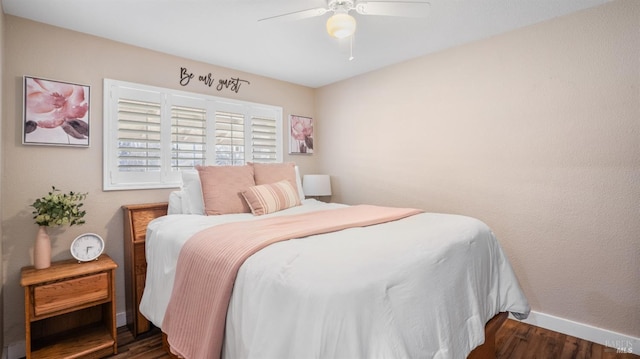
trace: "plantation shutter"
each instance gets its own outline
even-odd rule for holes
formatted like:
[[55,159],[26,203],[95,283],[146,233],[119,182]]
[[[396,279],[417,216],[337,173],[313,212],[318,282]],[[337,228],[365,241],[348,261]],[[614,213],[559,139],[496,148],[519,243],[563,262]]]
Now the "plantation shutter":
[[160,128],[160,120],[161,108],[159,103],[146,102],[126,99],[120,99],[118,102],[118,171],[123,172],[144,172],[151,171],[155,172],[160,171],[161,167]]
[[216,165],[241,165],[245,163],[245,128],[244,115],[240,113],[235,113],[223,111],[217,111],[215,117],[215,151],[216,155],[215,162]]
[[183,169],[191,169],[197,165],[204,165],[206,160],[206,111],[205,109],[174,105],[171,108],[171,168],[175,171]]
[[109,86],[105,81],[104,104],[105,113],[104,174],[104,188],[130,188],[134,185],[140,188],[155,188],[162,182],[163,175],[162,150],[162,109],[163,97],[160,92],[141,88],[135,88],[124,86]]
[[251,149],[252,159],[254,162],[273,163],[278,162],[278,143],[277,139],[278,129],[276,118],[254,116],[251,120]]

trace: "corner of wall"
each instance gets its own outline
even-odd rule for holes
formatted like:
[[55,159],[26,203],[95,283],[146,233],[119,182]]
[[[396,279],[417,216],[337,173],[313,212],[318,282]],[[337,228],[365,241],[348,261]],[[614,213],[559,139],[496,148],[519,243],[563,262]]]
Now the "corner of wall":
[[[4,117],[3,104],[1,98],[3,100],[2,91],[4,80],[3,72],[4,66],[4,50],[5,46],[4,35],[4,19],[5,17],[1,2],[0,5],[0,125],[5,121],[1,121]],[[3,271],[4,265],[0,265],[0,323],[4,323],[4,272]],[[0,126],[0,189],[2,186],[2,169],[4,166],[4,159],[2,155],[2,126]],[[2,227],[0,224],[0,258],[3,258],[3,239],[2,241],[3,235]],[[0,328],[0,348],[4,348],[4,324]],[[0,203],[2,203],[2,193],[0,190]],[[4,349],[2,353],[2,358],[6,358]],[[0,218],[2,218],[2,209],[0,205]]]

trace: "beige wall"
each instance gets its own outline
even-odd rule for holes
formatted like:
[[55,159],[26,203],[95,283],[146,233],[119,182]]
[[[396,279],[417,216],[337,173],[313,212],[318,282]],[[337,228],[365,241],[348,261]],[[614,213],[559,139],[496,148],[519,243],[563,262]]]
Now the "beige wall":
[[430,211],[458,213],[481,218],[493,228],[509,257],[534,310],[640,338],[640,151],[640,1],[624,0],[390,67],[319,89],[317,99],[319,169],[333,176],[334,200],[353,204],[362,202],[420,207]]
[[[285,119],[291,114],[314,116],[314,90],[304,87],[158,53],[5,15],[5,39],[3,95],[2,147],[4,164],[1,188],[2,197],[2,247],[4,275],[4,317],[5,343],[9,344],[24,339],[23,293],[19,283],[19,268],[31,264],[32,247],[37,227],[32,221],[30,205],[34,199],[43,195],[54,185],[64,190],[90,192],[86,203],[87,223],[80,227],[73,227],[54,232],[53,260],[70,258],[68,248],[74,237],[83,232],[96,232],[106,238],[106,251],[120,266],[117,273],[117,300],[118,312],[124,312],[123,231],[121,204],[167,201],[169,190],[124,191],[102,192],[103,78],[109,78],[208,94],[225,97],[282,106]],[[22,75],[30,75],[91,85],[91,148],[82,148],[26,146],[21,144],[22,98]],[[186,67],[197,75],[211,73],[217,78],[239,77],[250,81],[250,85],[243,85],[237,94],[230,91],[218,92],[194,81],[187,88],[179,85],[180,67]],[[285,160],[292,160],[300,164],[302,172],[314,172],[314,157],[292,156],[285,155]]]

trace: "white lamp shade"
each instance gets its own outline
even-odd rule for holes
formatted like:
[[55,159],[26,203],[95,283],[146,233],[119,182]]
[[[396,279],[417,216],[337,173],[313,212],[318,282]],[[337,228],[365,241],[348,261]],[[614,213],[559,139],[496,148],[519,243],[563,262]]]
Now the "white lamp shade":
[[356,22],[354,18],[350,15],[346,13],[337,12],[332,16],[328,19],[326,25],[328,33],[332,36],[336,38],[344,38],[350,36],[355,32],[356,26]]
[[329,196],[333,193],[331,191],[330,176],[328,175],[303,175],[303,191],[306,196]]

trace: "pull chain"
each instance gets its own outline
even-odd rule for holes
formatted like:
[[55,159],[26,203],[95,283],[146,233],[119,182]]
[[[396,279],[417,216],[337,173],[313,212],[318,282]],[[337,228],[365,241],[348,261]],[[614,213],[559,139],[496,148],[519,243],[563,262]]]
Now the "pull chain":
[[354,59],[353,52],[353,39],[354,35],[351,35],[350,40],[350,54],[349,61],[352,61]]

